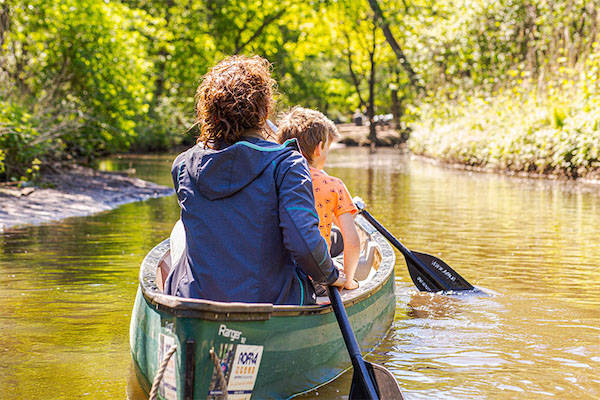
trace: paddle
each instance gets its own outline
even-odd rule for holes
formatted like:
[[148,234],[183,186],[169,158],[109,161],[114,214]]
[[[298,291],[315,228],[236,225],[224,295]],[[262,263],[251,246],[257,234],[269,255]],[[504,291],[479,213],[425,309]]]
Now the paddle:
[[349,397],[349,400],[367,399],[371,400],[388,399],[403,399],[398,383],[390,372],[382,366],[365,361],[362,357],[360,349],[344,308],[339,291],[336,287],[328,286],[328,293],[332,306],[353,365],[353,374]]
[[357,196],[353,200],[361,215],[391,243],[403,254],[406,260],[410,276],[417,288],[422,291],[434,292],[445,291],[461,291],[476,290],[473,286],[443,261],[441,259],[425,253],[413,252],[407,248],[400,242],[386,229],[366,210],[364,201]]

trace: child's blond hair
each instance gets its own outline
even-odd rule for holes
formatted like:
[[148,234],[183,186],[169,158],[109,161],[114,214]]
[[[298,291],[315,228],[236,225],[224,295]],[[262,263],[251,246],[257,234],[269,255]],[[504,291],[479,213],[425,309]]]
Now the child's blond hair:
[[316,148],[321,142],[325,143],[335,140],[339,137],[339,133],[334,123],[323,114],[318,111],[296,106],[282,116],[279,122],[279,140],[281,143],[289,139],[293,138],[297,139],[303,155],[307,160],[310,165],[312,162],[312,156]]

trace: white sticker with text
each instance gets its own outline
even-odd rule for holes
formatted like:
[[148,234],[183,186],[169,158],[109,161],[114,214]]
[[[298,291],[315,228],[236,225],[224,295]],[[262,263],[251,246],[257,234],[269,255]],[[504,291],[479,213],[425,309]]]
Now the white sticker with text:
[[259,369],[264,346],[246,345],[238,345],[236,351],[227,388],[228,395],[228,399],[250,399]]

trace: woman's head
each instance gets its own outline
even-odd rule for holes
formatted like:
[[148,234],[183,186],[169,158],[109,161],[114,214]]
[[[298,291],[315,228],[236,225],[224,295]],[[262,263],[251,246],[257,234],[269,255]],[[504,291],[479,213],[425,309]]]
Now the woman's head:
[[201,131],[198,141],[208,144],[219,144],[230,145],[237,142],[245,135],[249,133],[262,131],[266,132],[265,123],[273,108],[273,95],[275,88],[275,82],[271,77],[271,66],[269,62],[261,57],[232,56],[225,59],[213,67],[204,77],[196,93],[196,124],[200,125]]

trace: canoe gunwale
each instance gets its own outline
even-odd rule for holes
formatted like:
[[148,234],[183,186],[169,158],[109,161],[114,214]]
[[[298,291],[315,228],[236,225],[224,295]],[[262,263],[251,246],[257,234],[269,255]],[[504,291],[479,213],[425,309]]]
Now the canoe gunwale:
[[[332,307],[328,304],[322,304],[302,306],[288,305],[275,305],[267,303],[222,302],[200,299],[193,299],[167,295],[159,291],[155,281],[157,268],[164,255],[169,249],[169,239],[165,239],[151,250],[143,260],[140,270],[139,281],[145,301],[155,309],[171,314],[177,317],[196,318],[215,321],[254,321],[267,320],[274,316],[289,316],[322,314],[333,312]],[[355,219],[358,226],[378,245],[382,258],[381,264],[375,275],[358,290],[342,294],[343,303],[347,307],[365,300],[378,292],[389,280],[393,275],[395,264],[395,253],[389,244],[363,217],[359,216]]]

